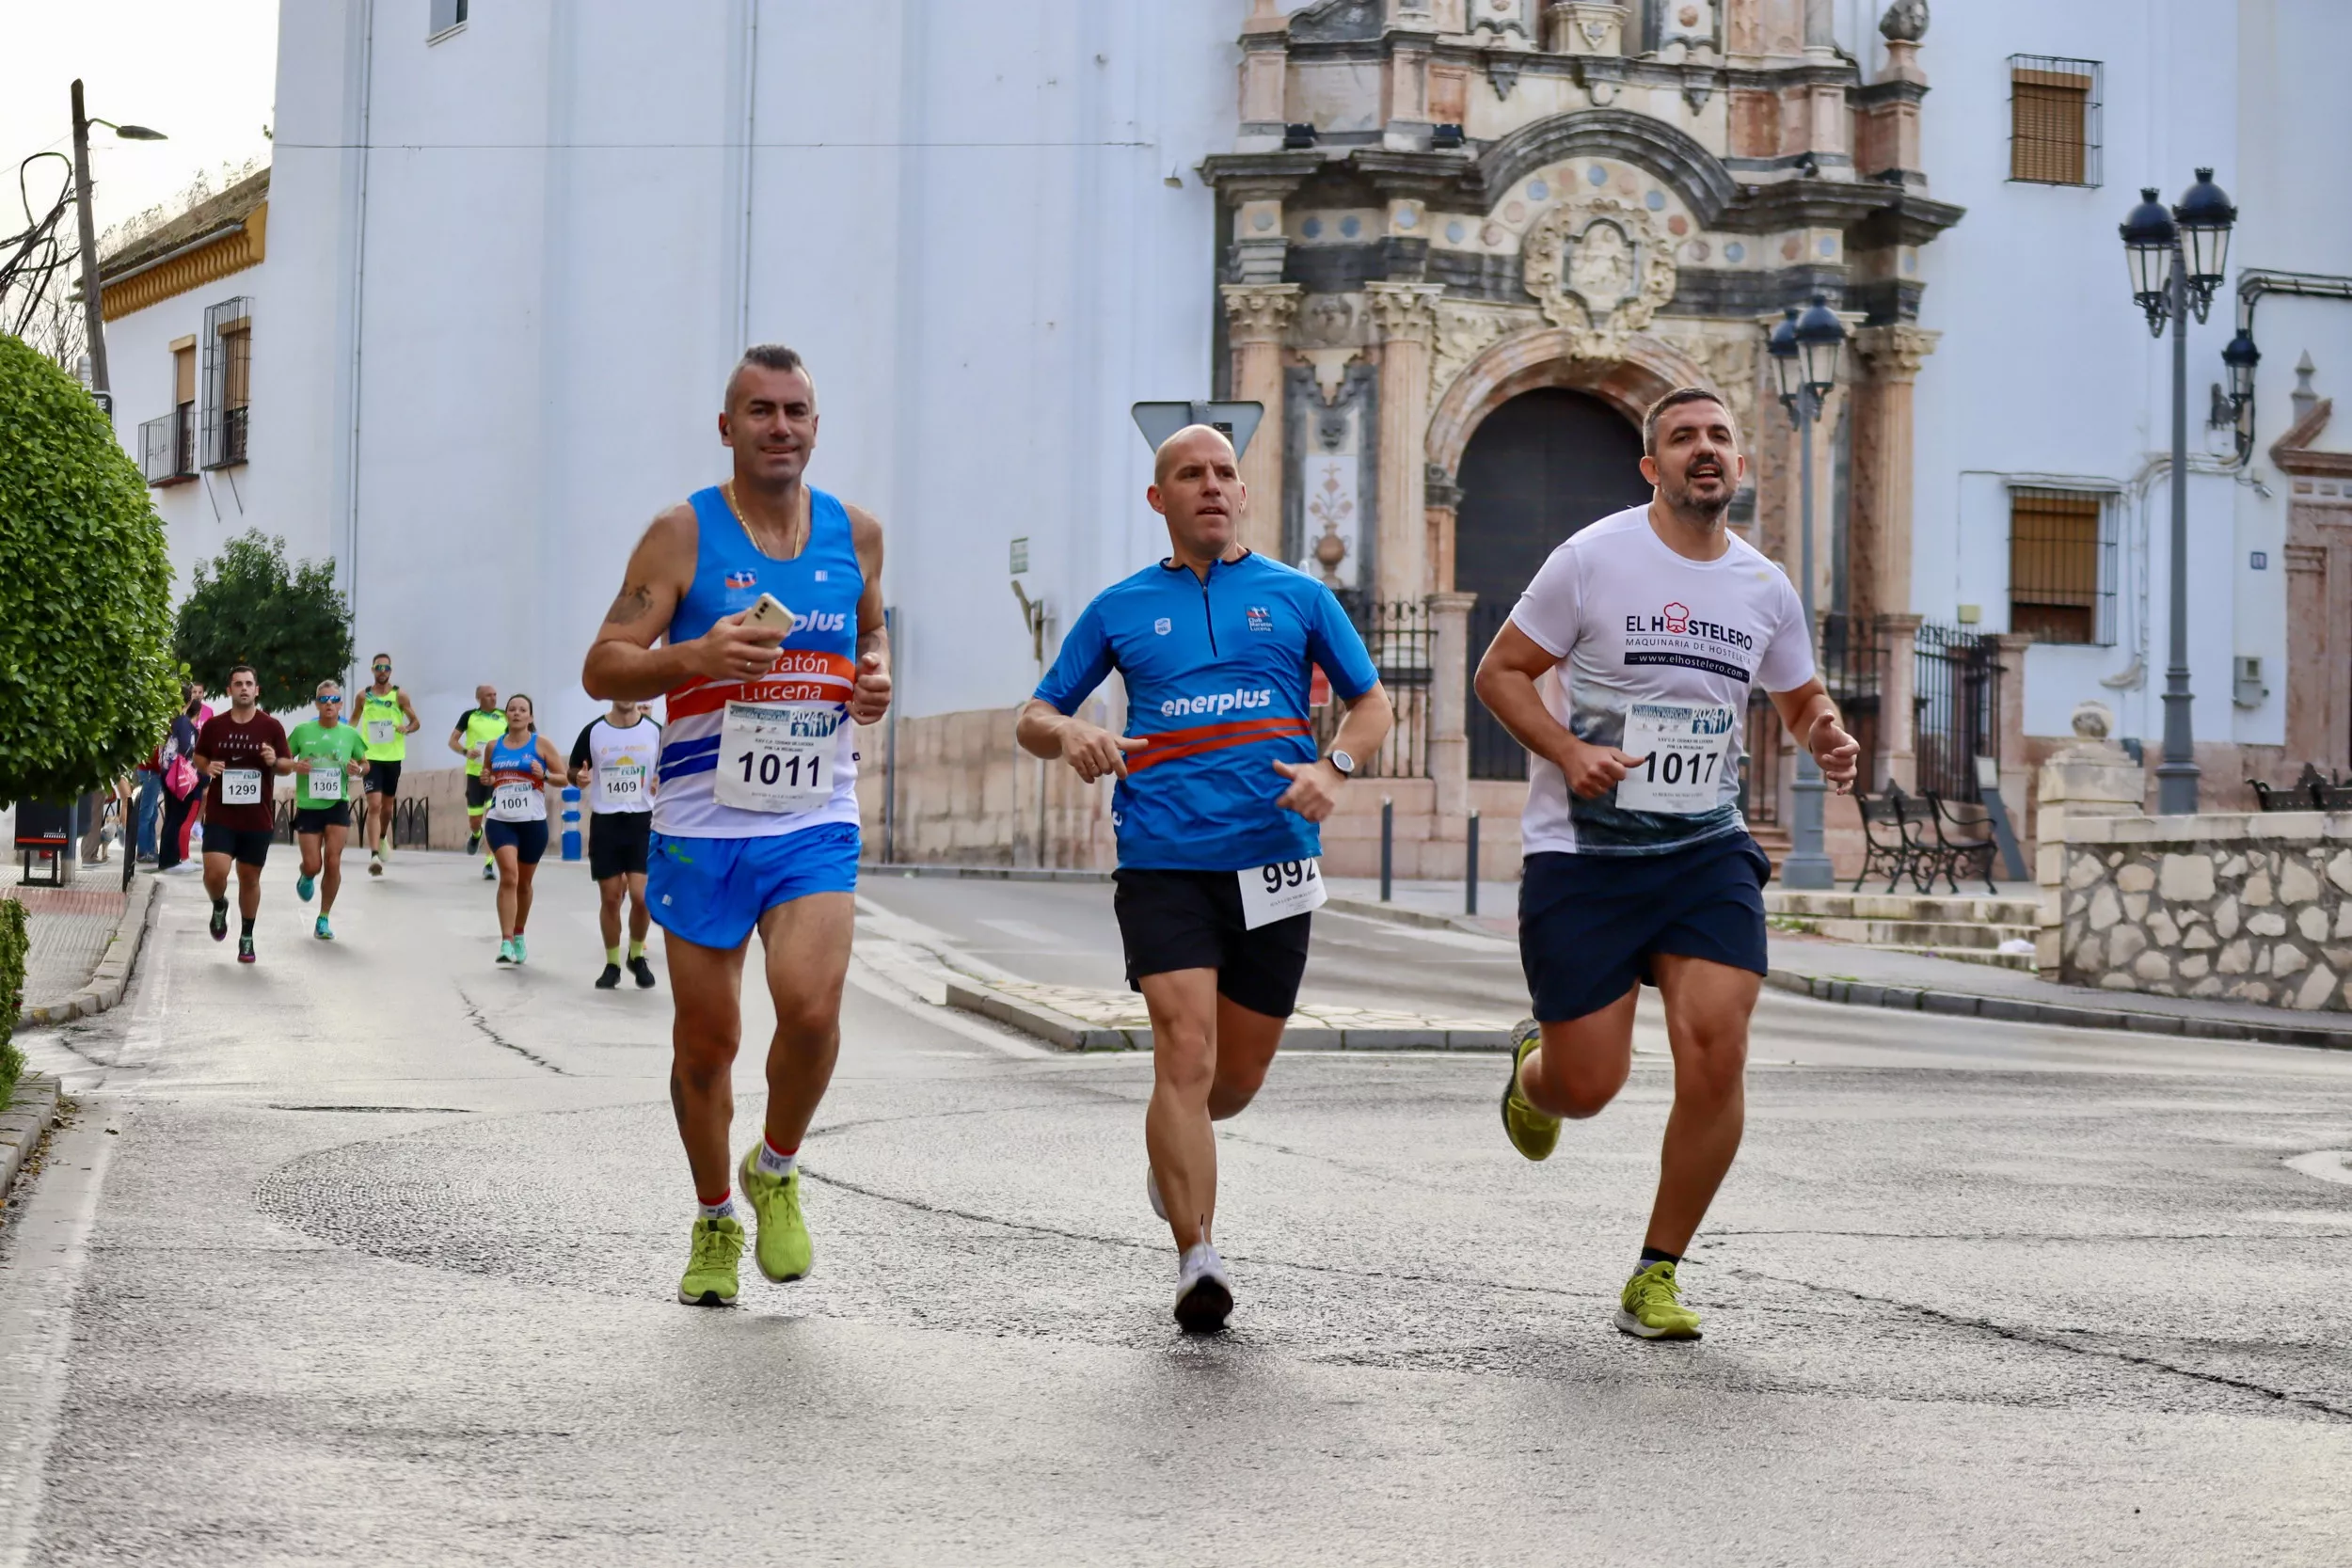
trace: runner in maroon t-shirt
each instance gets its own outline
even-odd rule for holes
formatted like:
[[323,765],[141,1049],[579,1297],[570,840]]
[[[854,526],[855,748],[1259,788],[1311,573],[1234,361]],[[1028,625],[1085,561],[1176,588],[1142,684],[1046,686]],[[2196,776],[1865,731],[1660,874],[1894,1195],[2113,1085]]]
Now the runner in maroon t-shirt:
[[237,665],[229,675],[230,710],[207,720],[199,732],[192,763],[206,782],[203,881],[214,906],[209,931],[216,942],[225,939],[227,928],[227,883],[232,860],[237,867],[242,930],[237,961],[254,962],[253,929],[260,900],[261,875],[275,830],[275,776],[293,771],[287,738],[278,721],[258,707],[258,677],[250,665]]

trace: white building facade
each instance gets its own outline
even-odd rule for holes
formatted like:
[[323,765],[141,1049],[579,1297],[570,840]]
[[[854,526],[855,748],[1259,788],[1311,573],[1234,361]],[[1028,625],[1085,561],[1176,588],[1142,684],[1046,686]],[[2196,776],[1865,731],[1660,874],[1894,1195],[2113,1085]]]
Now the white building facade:
[[[275,166],[246,268],[123,311],[109,329],[122,432],[177,409],[170,344],[205,334],[207,307],[248,299],[246,459],[163,487],[178,562],[248,525],[342,563],[361,651],[390,650],[435,740],[480,680],[531,692],[559,733],[587,713],[577,672],[633,538],[656,511],[726,472],[713,426],[721,379],[747,341],[788,341],[810,359],[825,420],[812,479],[883,517],[898,632],[902,774],[900,855],[1098,861],[1108,848],[1101,798],[1016,758],[1008,716],[1090,593],[1163,551],[1132,402],[1230,393],[1269,404],[1250,457],[1252,540],[1436,632],[1413,657],[1436,665],[1395,788],[1419,847],[1399,871],[1456,875],[1463,816],[1484,810],[1491,874],[1516,865],[1517,784],[1479,766],[1461,675],[1517,579],[1480,531],[1572,531],[1627,488],[1629,428],[1645,397],[1684,379],[1719,386],[1746,419],[1759,470],[1735,523],[1794,564],[1796,451],[1756,348],[1779,308],[1824,292],[1856,332],[1818,449],[1817,599],[1878,635],[1998,639],[2003,734],[1986,736],[2021,822],[2032,767],[2094,697],[2155,759],[2166,641],[2169,356],[2130,303],[2117,225],[2148,182],[2172,199],[2207,165],[2242,212],[2230,266],[2352,274],[2352,212],[2329,198],[2352,112],[2328,73],[2352,52],[2352,10],[2330,0],[1049,0],[1011,8],[900,0],[853,8],[704,0],[653,8],[597,0],[289,0],[281,10]],[[2352,765],[2351,562],[2326,576],[2339,492],[2323,396],[2352,371],[2352,308],[2333,299],[2265,298],[2249,441],[2205,421],[2234,300],[2191,329],[2190,667],[2209,803],[2293,764]],[[1881,688],[1879,782],[1918,782],[1907,676]],[[1499,490],[1549,473],[1571,498],[1530,508]],[[1020,539],[1041,636],[1004,586]]]

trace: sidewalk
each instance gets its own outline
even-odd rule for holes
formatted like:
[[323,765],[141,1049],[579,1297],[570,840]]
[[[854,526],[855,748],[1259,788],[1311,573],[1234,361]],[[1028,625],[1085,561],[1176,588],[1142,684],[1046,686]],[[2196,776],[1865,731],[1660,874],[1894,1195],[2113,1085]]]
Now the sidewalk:
[[[2343,1014],[2304,1013],[2239,1002],[2178,998],[2058,984],[2008,969],[1774,931],[1768,933],[1772,986],[1836,1003],[2061,1025],[2262,1041],[2352,1050],[2352,1018]],[[1394,881],[1391,905],[1381,906],[1375,879],[1329,879],[1335,909],[1516,939],[1517,883],[1482,882],[1477,918],[1464,916],[1464,887],[1451,882]]]
[[153,893],[153,876],[143,874],[127,893],[118,885],[55,888],[0,884],[0,896],[25,906],[30,942],[20,1017],[28,1024],[47,1024],[105,1009],[118,997],[135,952],[139,927]]

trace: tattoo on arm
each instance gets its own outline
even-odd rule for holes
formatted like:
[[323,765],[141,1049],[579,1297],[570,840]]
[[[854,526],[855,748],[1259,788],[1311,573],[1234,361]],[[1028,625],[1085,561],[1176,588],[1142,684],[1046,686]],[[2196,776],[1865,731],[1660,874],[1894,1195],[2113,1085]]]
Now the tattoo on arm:
[[626,626],[643,618],[650,612],[653,607],[653,598],[649,590],[642,583],[626,588],[614,600],[606,617],[606,625]]

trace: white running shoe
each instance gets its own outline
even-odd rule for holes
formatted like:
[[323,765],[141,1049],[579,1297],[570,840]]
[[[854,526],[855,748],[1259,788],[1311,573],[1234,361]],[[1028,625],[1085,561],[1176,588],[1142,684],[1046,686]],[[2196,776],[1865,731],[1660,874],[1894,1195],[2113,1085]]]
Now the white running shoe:
[[1164,1223],[1168,1219],[1164,1201],[1156,1180],[1156,1173],[1147,1164],[1147,1196],[1152,1209],[1156,1217]]
[[1232,1307],[1231,1281],[1220,1256],[1212,1244],[1201,1241],[1184,1252],[1180,1265],[1179,1287],[1174,1307],[1175,1319],[1186,1333],[1214,1333],[1223,1329]]

